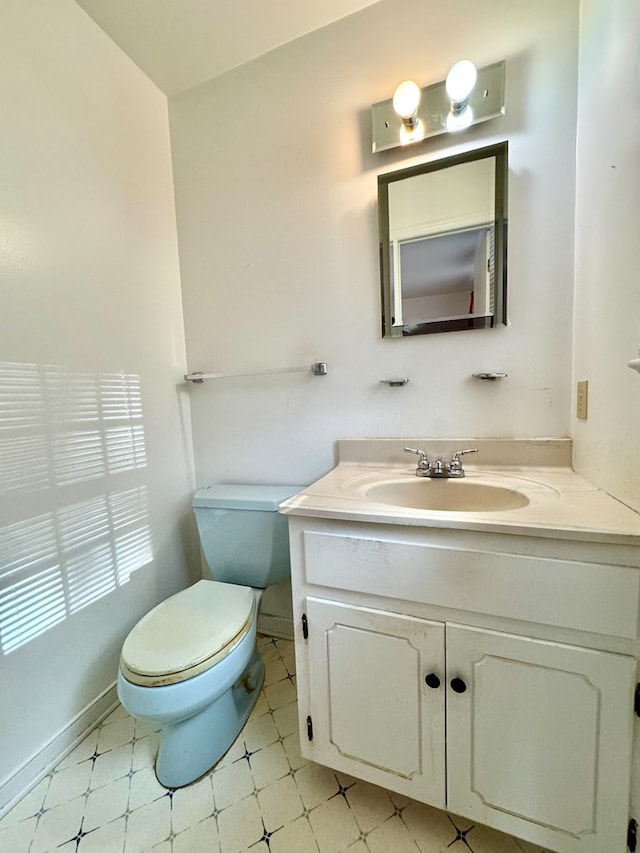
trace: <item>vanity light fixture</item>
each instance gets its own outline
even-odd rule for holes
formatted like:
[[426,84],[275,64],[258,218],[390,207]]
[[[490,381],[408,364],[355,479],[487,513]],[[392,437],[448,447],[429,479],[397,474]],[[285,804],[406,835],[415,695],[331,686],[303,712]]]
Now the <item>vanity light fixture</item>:
[[374,104],[372,108],[373,153],[412,143],[443,133],[460,131],[470,126],[505,114],[505,60],[479,69],[469,60],[460,60],[451,68],[446,80],[423,88],[411,80],[405,80],[396,89],[392,99]]

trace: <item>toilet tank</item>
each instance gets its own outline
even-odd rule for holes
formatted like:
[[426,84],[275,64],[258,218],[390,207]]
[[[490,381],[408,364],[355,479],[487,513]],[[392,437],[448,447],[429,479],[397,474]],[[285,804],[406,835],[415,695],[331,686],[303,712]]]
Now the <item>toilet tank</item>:
[[214,580],[263,588],[287,579],[290,575],[289,543],[287,518],[276,511],[281,502],[305,488],[299,485],[260,485],[216,484],[196,491],[192,502],[204,556]]

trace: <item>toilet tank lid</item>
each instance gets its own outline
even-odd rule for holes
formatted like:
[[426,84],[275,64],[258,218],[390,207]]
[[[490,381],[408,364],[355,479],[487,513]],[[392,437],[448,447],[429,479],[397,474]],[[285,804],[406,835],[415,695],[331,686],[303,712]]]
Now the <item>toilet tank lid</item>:
[[261,485],[239,484],[224,484],[220,483],[199,489],[195,492],[192,503],[193,507],[217,508],[249,510],[276,511],[280,503],[307,487],[303,485]]

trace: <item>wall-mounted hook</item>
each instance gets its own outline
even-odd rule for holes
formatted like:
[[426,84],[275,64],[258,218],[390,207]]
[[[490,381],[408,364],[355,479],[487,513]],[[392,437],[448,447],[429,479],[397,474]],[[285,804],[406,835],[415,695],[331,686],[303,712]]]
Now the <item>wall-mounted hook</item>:
[[386,384],[390,387],[401,387],[409,383],[410,380],[407,378],[400,378],[396,379],[383,379],[379,380],[379,384]]
[[472,377],[478,380],[483,381],[494,381],[498,379],[502,379],[507,377],[507,373],[503,372],[480,372],[472,374]]

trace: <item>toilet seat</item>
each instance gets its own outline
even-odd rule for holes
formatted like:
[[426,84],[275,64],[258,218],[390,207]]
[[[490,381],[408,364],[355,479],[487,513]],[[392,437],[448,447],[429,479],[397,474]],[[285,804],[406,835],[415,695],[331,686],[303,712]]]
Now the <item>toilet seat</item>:
[[253,589],[245,586],[203,580],[178,593],[156,607],[135,626],[126,639],[121,654],[120,666],[123,676],[132,683],[150,687],[171,684],[186,680],[208,669],[231,652],[249,631],[256,612],[256,599]]

